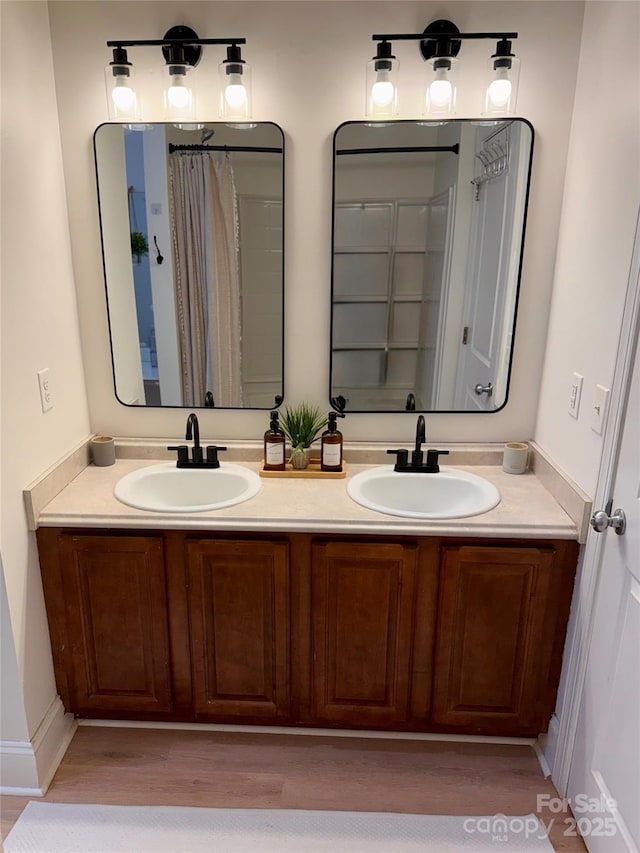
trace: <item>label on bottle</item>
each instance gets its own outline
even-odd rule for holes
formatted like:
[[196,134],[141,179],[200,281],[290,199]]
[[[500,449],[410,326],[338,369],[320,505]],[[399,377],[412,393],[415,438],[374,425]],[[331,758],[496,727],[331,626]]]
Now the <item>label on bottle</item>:
[[325,443],[322,447],[322,464],[326,466],[339,467],[341,464],[341,446],[339,443],[333,444],[329,444]]
[[284,463],[284,458],[285,450],[284,443],[266,443],[266,457],[265,462],[269,465],[280,465]]

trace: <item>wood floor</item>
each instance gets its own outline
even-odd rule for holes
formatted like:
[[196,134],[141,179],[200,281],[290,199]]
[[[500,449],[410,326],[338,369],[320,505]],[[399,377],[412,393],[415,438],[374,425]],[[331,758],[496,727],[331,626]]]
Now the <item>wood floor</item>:
[[[531,746],[269,734],[164,730],[99,727],[80,727],[77,732],[44,799],[49,802],[253,808],[275,808],[471,815],[518,814],[536,813],[545,824],[556,818],[549,835],[556,851],[586,851],[581,839],[566,834],[568,815],[536,811],[537,794],[558,796],[551,782],[545,780]],[[0,798],[4,839],[29,798],[6,796]]]

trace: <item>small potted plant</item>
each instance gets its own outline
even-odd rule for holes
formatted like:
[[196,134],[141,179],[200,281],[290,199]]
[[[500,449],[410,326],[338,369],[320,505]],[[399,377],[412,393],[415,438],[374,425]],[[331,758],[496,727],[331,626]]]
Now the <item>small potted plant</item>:
[[149,249],[147,240],[144,234],[134,230],[131,234],[131,251],[133,256],[138,264],[141,262],[141,258],[148,253]]
[[306,403],[302,403],[297,406],[290,408],[286,406],[280,418],[281,426],[291,445],[291,453],[290,462],[295,469],[303,469],[307,467],[309,460],[311,444],[316,440],[327,425],[327,418],[321,414],[319,408],[310,406]]

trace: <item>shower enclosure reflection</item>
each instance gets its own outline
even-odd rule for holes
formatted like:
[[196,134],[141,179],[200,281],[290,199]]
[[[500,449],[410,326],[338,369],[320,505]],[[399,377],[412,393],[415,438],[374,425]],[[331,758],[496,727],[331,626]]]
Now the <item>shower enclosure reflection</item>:
[[249,125],[206,124],[195,131],[166,123],[133,128],[111,124],[99,126],[94,137],[105,274],[116,396],[125,405],[140,405],[236,408],[271,408],[283,394],[283,134],[279,127],[268,122]]
[[382,124],[347,122],[334,135],[332,326],[330,396],[344,398],[346,411],[497,411],[507,400],[533,140],[532,127],[522,119],[489,122],[457,120],[439,123],[398,121]]

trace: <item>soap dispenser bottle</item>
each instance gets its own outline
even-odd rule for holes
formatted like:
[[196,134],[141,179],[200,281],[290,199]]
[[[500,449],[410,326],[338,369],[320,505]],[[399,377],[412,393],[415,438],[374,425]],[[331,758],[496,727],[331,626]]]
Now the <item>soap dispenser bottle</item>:
[[328,413],[328,427],[323,433],[321,439],[321,471],[334,472],[342,472],[342,467],[343,435],[337,428],[336,421],[338,414],[334,411]]
[[270,426],[264,435],[264,471],[283,471],[286,469],[285,458],[285,435],[279,424],[279,415],[277,411],[272,411],[270,417]]

